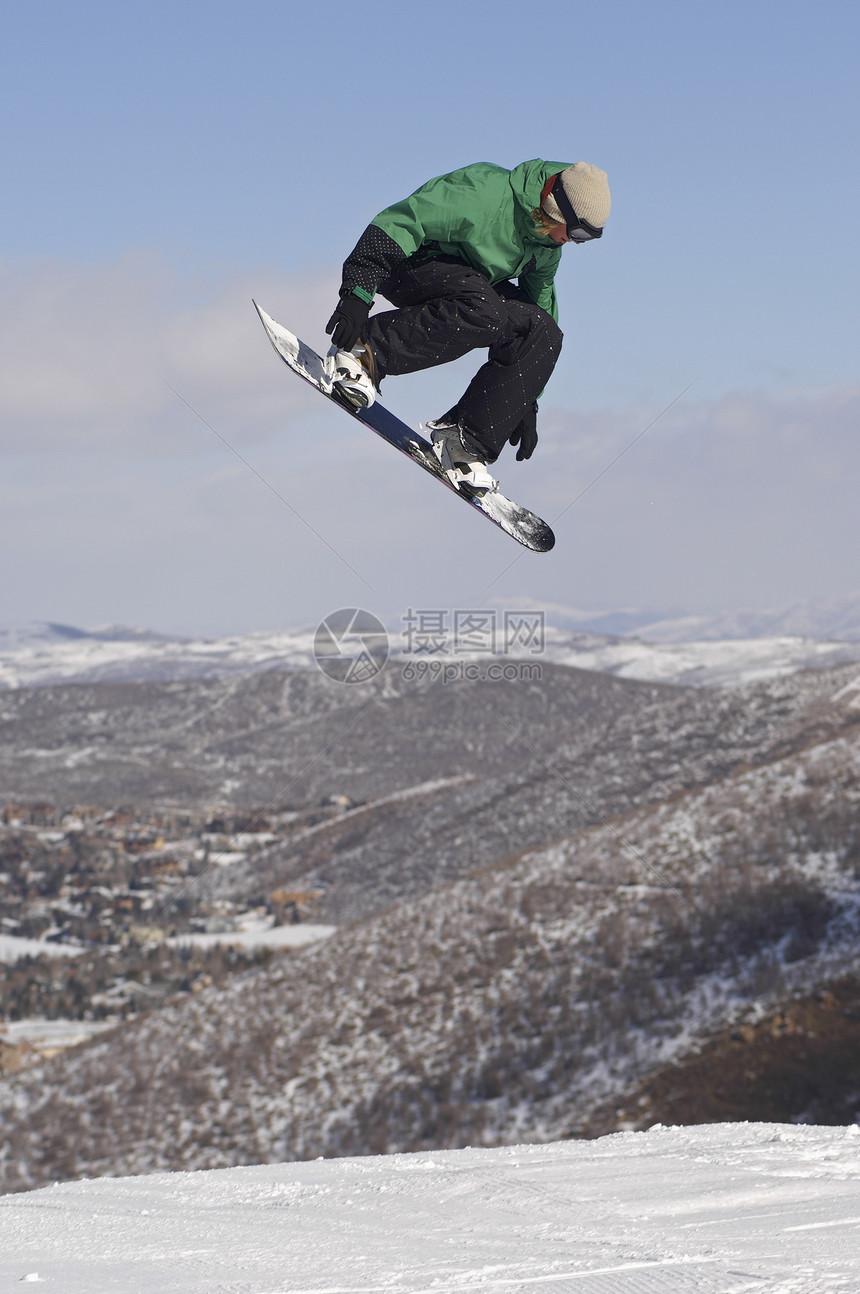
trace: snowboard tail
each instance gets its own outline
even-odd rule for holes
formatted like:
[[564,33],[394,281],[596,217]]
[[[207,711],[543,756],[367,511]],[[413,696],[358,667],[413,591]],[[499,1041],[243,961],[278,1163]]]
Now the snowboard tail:
[[388,410],[378,400],[368,408],[356,408],[340,395],[333,385],[332,374],[321,356],[268,315],[255,301],[254,305],[273,348],[293,372],[420,466],[475,509],[528,549],[541,553],[549,551],[554,545],[555,537],[549,525],[533,513],[510,500],[498,491],[480,494],[471,491],[467,485],[456,486],[449,480],[429,442]]

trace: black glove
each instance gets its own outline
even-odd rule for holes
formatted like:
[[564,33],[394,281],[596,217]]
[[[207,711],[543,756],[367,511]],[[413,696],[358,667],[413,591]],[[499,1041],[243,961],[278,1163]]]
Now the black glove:
[[371,305],[360,297],[351,292],[340,298],[338,305],[326,327],[325,332],[332,336],[332,342],[338,350],[351,351],[358,342],[365,327]]
[[516,457],[516,461],[524,461],[531,457],[536,447],[538,440],[536,424],[538,407],[535,401],[533,406],[529,409],[519,424],[510,435],[509,443],[519,447]]

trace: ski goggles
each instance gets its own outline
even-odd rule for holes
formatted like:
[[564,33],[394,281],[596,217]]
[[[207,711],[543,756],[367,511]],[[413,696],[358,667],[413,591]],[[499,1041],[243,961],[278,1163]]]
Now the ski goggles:
[[602,227],[592,225],[577,215],[563,186],[561,174],[559,174],[552,185],[550,192],[557,204],[563,216],[569,240],[575,243],[581,243],[600,238],[603,232]]

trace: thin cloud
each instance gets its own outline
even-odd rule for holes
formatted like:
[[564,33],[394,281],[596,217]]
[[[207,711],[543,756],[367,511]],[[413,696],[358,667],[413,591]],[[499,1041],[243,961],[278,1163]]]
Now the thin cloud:
[[[775,391],[739,391],[711,400],[684,400],[661,417],[625,463],[619,475],[635,472],[639,476],[659,461],[660,472],[666,471],[664,457],[668,448],[683,452],[685,461],[720,465],[727,473],[742,469],[752,455],[770,463],[775,470],[781,470],[780,461],[773,462],[770,456],[780,449],[788,467],[797,467],[796,455],[807,453],[839,472],[842,452],[853,453],[857,442],[856,428],[860,419],[860,385]],[[563,456],[570,470],[590,471],[606,462],[654,417],[656,410],[645,407],[614,408],[578,413],[547,406],[541,425],[541,443],[546,455]]]
[[202,290],[151,254],[128,255],[108,265],[78,266],[43,261],[0,270],[0,445],[7,450],[134,448],[164,438],[177,423],[176,398],[165,385],[166,381],[193,400],[206,398],[209,413],[228,418],[237,436],[258,438],[308,407],[314,397],[298,383],[288,382],[268,346],[250,302],[254,293],[301,328],[319,331],[336,287],[322,278],[291,278],[266,270],[234,276]]
[[[305,384],[291,379],[267,343],[249,298],[322,347],[337,276],[289,276],[265,267],[201,286],[153,256],[138,255],[107,265],[74,267],[42,262],[0,271],[0,438],[4,451],[0,544],[8,554],[4,619],[65,619],[72,623],[125,622],[211,632],[310,622],[365,592],[275,497],[274,489],[386,596],[377,610],[463,605],[510,563],[517,551],[371,434],[323,404]],[[764,606],[856,588],[858,552],[854,482],[860,469],[860,386],[733,392],[715,400],[682,398],[567,512],[568,505],[653,419],[659,408],[633,405],[583,413],[552,406],[552,386],[541,403],[539,451],[519,465],[508,449],[499,461],[505,492],[549,518],[561,514],[555,551],[544,559],[521,558],[494,588],[494,597],[573,606],[680,608]],[[439,393],[457,394],[481,360],[473,355],[461,366],[386,383],[385,403],[409,419],[447,407]],[[272,486],[267,492],[203,424],[202,417]]]

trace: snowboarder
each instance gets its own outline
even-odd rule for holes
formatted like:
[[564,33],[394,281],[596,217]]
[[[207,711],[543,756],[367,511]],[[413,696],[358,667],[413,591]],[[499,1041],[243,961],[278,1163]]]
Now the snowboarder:
[[[494,490],[497,484],[488,471],[506,443],[518,446],[517,461],[530,458],[537,443],[537,400],[554,369],[562,344],[553,282],[565,242],[580,243],[600,238],[611,207],[607,173],[588,163],[564,164],[534,159],[509,170],[490,163],[477,163],[429,181],[407,198],[383,210],[368,226],[344,264],[338,304],[328,323],[338,390],[358,408],[372,405],[382,379],[447,363],[477,348],[489,348],[488,357],[456,405],[441,418],[428,422],[435,454],[451,480],[479,490]],[[397,309],[368,316],[377,292]]]

